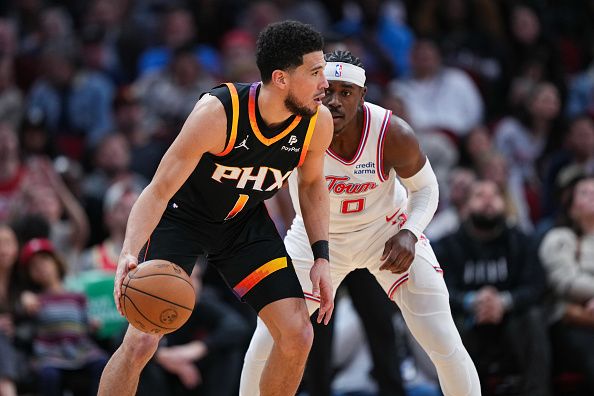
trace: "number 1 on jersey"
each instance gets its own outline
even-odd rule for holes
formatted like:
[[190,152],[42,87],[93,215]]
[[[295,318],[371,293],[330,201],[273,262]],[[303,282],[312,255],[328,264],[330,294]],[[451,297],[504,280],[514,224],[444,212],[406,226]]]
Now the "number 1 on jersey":
[[365,198],[358,198],[360,199],[343,200],[341,203],[341,213],[345,214],[356,213],[360,212],[364,209],[365,203]]
[[249,195],[243,194],[239,194],[239,197],[236,202],[233,208],[228,214],[224,220],[228,220],[236,216],[245,206],[249,198]]

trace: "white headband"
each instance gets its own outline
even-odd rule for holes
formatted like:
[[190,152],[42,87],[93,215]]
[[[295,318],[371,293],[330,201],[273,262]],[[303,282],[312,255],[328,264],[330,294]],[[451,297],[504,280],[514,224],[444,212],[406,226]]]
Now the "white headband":
[[324,71],[325,76],[327,80],[340,81],[350,82],[361,87],[364,87],[366,78],[364,69],[358,66],[353,65],[349,63],[341,62],[327,62]]

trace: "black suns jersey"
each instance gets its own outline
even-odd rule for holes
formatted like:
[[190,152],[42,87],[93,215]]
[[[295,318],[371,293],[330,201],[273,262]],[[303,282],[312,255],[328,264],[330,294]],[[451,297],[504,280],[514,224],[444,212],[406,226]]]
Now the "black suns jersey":
[[257,98],[261,83],[246,84],[226,83],[212,89],[209,93],[219,99],[224,106],[227,119],[227,136],[225,149],[219,154],[205,153],[202,157],[194,171],[171,200],[168,205],[166,215],[191,221],[222,223],[234,218],[239,219],[263,201],[273,196],[283,185],[295,168],[301,165],[304,161],[313,132],[318,113],[311,117],[292,116],[277,128],[271,129],[265,126],[257,107]]

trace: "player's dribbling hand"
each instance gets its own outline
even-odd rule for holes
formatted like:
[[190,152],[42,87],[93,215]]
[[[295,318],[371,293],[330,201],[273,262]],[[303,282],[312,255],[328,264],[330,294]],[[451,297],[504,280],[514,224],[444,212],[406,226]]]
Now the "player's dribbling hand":
[[121,289],[125,277],[129,271],[137,267],[138,263],[138,259],[134,256],[130,254],[121,254],[119,258],[114,283],[114,296],[116,307],[119,313],[123,316],[123,313],[120,305]]
[[312,293],[315,297],[320,298],[320,307],[317,320],[317,323],[323,323],[327,325],[332,315],[334,307],[333,294],[330,272],[328,260],[323,259],[317,259],[312,267],[310,271],[310,278],[312,282]]
[[400,231],[386,242],[384,250],[380,259],[382,263],[379,270],[386,270],[396,274],[402,273],[408,270],[414,259],[415,255],[415,246],[417,239],[413,233],[405,229]]

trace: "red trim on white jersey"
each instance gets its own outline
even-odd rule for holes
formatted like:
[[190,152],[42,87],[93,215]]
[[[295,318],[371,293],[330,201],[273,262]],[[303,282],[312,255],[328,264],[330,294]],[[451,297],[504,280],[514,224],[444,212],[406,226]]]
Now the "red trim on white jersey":
[[329,154],[328,155],[340,162],[346,165],[352,165],[359,159],[361,155],[364,150],[368,135],[369,135],[370,119],[370,111],[368,107],[364,104],[363,106],[364,110],[364,119],[362,135],[360,140],[358,149],[354,156],[351,160],[346,160],[341,157],[335,153],[329,148],[325,151]]
[[377,158],[376,165],[377,169],[376,169],[378,177],[382,183],[388,179],[388,175],[384,175],[383,158],[383,151],[385,140],[385,134],[389,127],[391,119],[392,112],[390,110],[386,110],[386,115],[385,113],[384,119],[382,123],[382,128],[379,136],[379,140],[377,148]]

